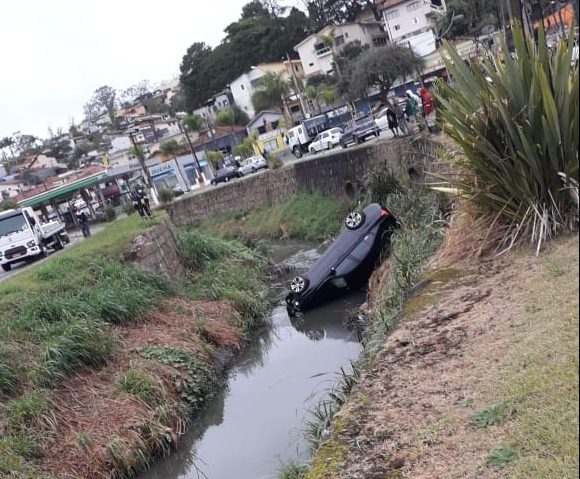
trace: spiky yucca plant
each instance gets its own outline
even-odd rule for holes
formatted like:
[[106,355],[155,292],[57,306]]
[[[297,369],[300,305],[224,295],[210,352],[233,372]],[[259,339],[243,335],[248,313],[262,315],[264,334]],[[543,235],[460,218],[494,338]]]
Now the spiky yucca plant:
[[500,251],[506,251],[523,239],[531,240],[538,252],[545,241],[562,231],[574,230],[578,224],[578,211],[573,192],[578,186],[579,101],[578,65],[572,66],[572,33],[567,44],[562,42],[554,55],[549,54],[542,31],[536,44],[530,39],[525,39],[520,26],[513,28],[515,51],[511,56],[504,37],[501,42],[503,56],[481,59],[478,63],[466,64],[450,44],[444,45],[449,57],[445,63],[454,81],[453,85],[443,85],[436,94],[441,106],[439,112],[444,130],[453,138],[459,147],[458,155],[453,155],[463,176],[461,180],[452,180],[464,195],[477,205],[483,214],[493,213],[496,217],[495,226],[502,225],[506,227],[500,241]]

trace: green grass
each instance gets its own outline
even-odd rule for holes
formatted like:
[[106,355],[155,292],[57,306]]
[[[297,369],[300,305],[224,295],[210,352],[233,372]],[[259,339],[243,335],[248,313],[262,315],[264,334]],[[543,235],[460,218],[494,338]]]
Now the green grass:
[[510,414],[509,407],[505,404],[496,404],[487,407],[475,413],[472,418],[472,425],[477,428],[486,428],[503,422]]
[[150,406],[157,406],[162,398],[162,392],[160,386],[150,374],[138,369],[132,368],[118,375],[115,382],[116,388],[119,392],[125,393],[134,396],[145,403]]
[[338,233],[342,226],[342,220],[348,208],[346,204],[334,198],[317,193],[311,194],[303,194],[296,196],[288,202],[267,207],[256,208],[248,211],[241,211],[216,215],[198,224],[200,230],[219,237],[232,239],[259,238],[278,238],[285,237],[321,241]]
[[514,334],[509,360],[502,373],[501,380],[503,385],[498,399],[508,404],[518,405],[511,427],[513,432],[508,439],[514,454],[508,467],[510,477],[517,479],[532,478],[557,479],[578,477],[579,384],[578,261],[578,235],[553,245],[543,261],[543,271],[534,281],[527,297],[526,317],[522,327]]
[[190,231],[180,235],[180,250],[186,264],[190,270],[190,287],[186,288],[186,294],[195,299],[228,300],[240,314],[243,323],[242,328],[244,333],[248,333],[256,327],[262,325],[267,313],[268,305],[265,294],[265,285],[264,281],[266,262],[262,255],[245,247],[237,241],[220,239],[194,231]]

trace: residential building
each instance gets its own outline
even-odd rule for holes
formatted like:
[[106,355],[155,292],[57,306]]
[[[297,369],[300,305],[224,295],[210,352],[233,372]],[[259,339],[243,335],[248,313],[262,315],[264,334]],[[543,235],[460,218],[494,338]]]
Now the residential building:
[[[382,24],[376,21],[366,21],[327,26],[315,34],[309,36],[293,48],[299,54],[303,69],[306,77],[318,74],[329,74],[333,72],[334,55],[338,55],[344,46],[358,40],[362,45],[375,46],[381,46],[387,44],[388,38]],[[326,38],[333,38],[332,47],[325,42]]]
[[445,0],[383,0],[381,7],[385,31],[393,42],[410,47],[420,56],[428,55],[437,48],[436,20],[446,14],[446,7]]
[[240,107],[250,118],[254,118],[256,114],[252,100],[252,97],[260,83],[261,78],[268,73],[282,74],[282,78],[292,84],[293,77],[299,79],[304,78],[304,70],[300,60],[290,60],[290,61],[266,63],[260,64],[251,67],[249,71],[242,74],[232,81],[230,85],[231,94],[236,105]]
[[199,116],[209,124],[213,124],[215,117],[218,112],[231,107],[234,103],[234,99],[232,93],[229,88],[217,93],[207,100],[204,105],[194,111],[193,113]]
[[287,147],[284,141],[284,134],[286,129],[281,127],[284,123],[284,115],[278,110],[269,110],[258,113],[252,121],[246,127],[249,135],[257,134],[255,149],[256,153],[262,153],[265,151],[269,153],[275,153],[283,150]]

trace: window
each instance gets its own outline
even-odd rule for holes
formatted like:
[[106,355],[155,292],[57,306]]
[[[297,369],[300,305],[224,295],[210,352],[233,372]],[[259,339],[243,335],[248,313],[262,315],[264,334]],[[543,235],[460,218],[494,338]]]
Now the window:
[[272,121],[271,124],[271,128],[274,130],[278,128],[279,122],[280,121]]
[[399,11],[400,10],[396,9],[391,11],[387,13],[386,14],[386,18],[389,20],[396,18],[399,16]]
[[262,126],[258,127],[258,131],[261,135],[262,134],[266,133],[266,128],[265,126]]
[[312,63],[309,63],[309,66],[312,67],[314,66],[314,63],[310,62]]
[[410,3],[407,7],[407,11],[411,12],[419,9],[423,6],[423,2],[421,1],[417,1]]
[[414,18],[413,18],[412,22],[413,24],[417,24],[419,23],[419,19],[416,17]]
[[349,36],[347,32],[345,32],[344,35],[345,38],[349,38]]
[[384,46],[387,44],[387,38],[385,37],[375,37],[377,38],[373,38],[373,44],[375,47]]
[[399,31],[401,29],[401,25],[396,25],[392,28],[396,31]]
[[241,90],[245,90],[245,88],[243,84],[241,86]]
[[342,35],[338,35],[340,36],[335,37],[334,41],[334,45],[339,46],[344,44],[345,42],[344,36]]

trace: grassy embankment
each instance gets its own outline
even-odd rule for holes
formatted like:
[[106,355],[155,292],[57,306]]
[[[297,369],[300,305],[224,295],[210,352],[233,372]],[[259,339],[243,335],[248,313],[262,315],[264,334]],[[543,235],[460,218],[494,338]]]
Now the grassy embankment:
[[[193,411],[199,408],[221,384],[215,353],[220,348],[237,349],[264,317],[266,309],[261,271],[265,264],[259,256],[236,242],[214,239],[195,233],[184,233],[180,239],[182,253],[191,273],[183,285],[173,284],[158,276],[144,273],[121,261],[135,235],[150,225],[133,216],[108,225],[102,233],[4,282],[0,289],[0,476],[21,477],[51,477],[66,473],[78,477],[94,477],[112,470],[127,473],[146,466],[151,455],[167,452]],[[74,402],[84,404],[79,411]]]
[[348,204],[316,192],[315,194],[299,194],[288,202],[271,206],[214,215],[210,218],[199,223],[198,227],[209,234],[223,238],[244,240],[249,239],[266,239],[289,238],[322,241],[338,233],[342,226],[342,221],[348,209]]
[[501,467],[505,466],[509,477],[520,479],[531,478],[557,479],[579,477],[579,321],[578,236],[554,244],[542,260],[542,271],[534,280],[526,293],[525,320],[513,333],[510,339],[510,354],[495,379],[502,387],[495,389],[496,394],[488,398],[490,405],[475,417],[485,419],[486,435],[493,438],[496,434],[496,425],[506,422],[510,433],[488,456],[488,463]]

